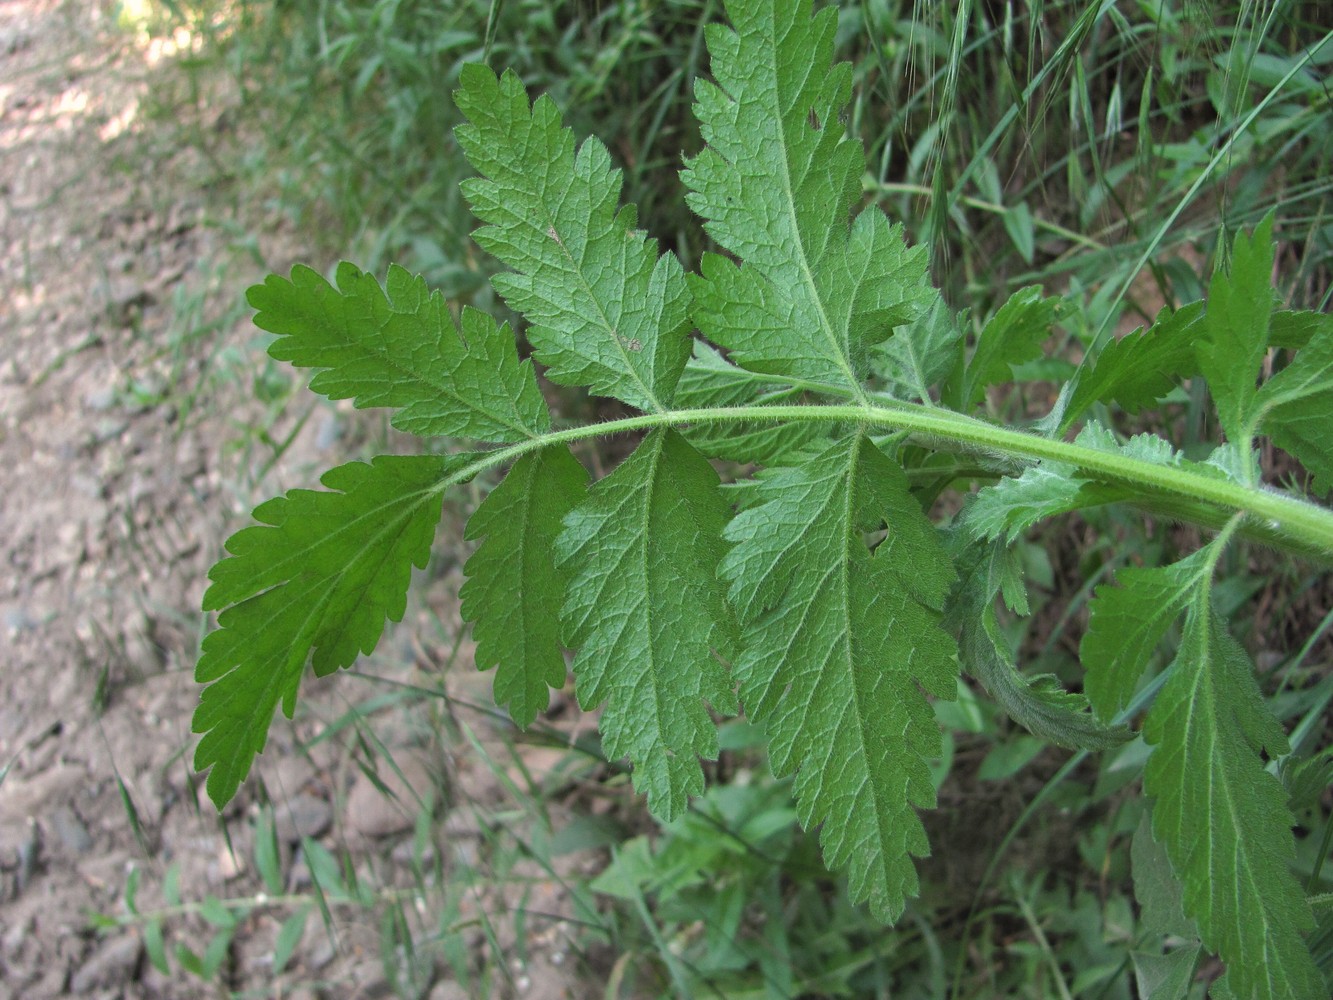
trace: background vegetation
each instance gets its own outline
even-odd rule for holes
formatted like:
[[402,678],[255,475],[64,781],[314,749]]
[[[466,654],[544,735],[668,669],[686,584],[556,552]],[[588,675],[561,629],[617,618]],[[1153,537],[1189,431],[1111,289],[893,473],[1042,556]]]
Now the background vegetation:
[[[906,225],[910,242],[930,243],[935,276],[952,304],[980,323],[1016,288],[1035,283],[1064,298],[1061,334],[1029,375],[1061,375],[1093,340],[1126,332],[1164,307],[1200,297],[1218,254],[1236,231],[1275,211],[1280,294],[1293,307],[1326,310],[1333,295],[1333,8],[1319,1],[1266,3],[1183,0],[917,3],[841,3],[840,54],[855,65],[855,98],[846,125],[869,149],[865,194]],[[940,811],[928,819],[936,857],[923,868],[924,894],[891,931],[846,904],[741,723],[733,725],[710,792],[671,828],[645,830],[632,802],[580,843],[608,850],[609,866],[576,890],[588,907],[577,947],[608,996],[1147,997],[1153,966],[1136,950],[1156,939],[1134,901],[1129,848],[1142,814],[1135,784],[1144,752],[1141,741],[1099,760],[1048,749],[1002,718],[983,694],[968,690],[939,713],[949,732]],[[397,260],[456,299],[499,310],[457,186],[465,168],[451,131],[459,121],[450,96],[466,61],[516,69],[532,90],[550,92],[579,136],[596,131],[620,162],[643,225],[692,266],[707,244],[684,205],[677,169],[698,144],[689,111],[694,76],[707,72],[702,26],[720,12],[716,0],[457,0],[177,0],[164,10],[203,40],[181,69],[201,104],[227,94],[225,114],[195,140],[213,152],[217,181],[251,204],[249,219],[285,219],[319,262],[342,256],[375,273]],[[1238,552],[1229,571],[1228,611],[1301,747],[1316,745],[1333,693],[1332,591],[1327,576],[1264,551]],[[1119,566],[1187,550],[1194,542],[1182,528],[1141,523],[1116,510],[1047,525],[1020,544],[1037,601],[1030,621],[1008,623],[1024,669],[1080,683],[1077,650],[1088,595]],[[1299,844],[1307,878],[1318,885],[1332,821],[1326,783],[1313,782]],[[1180,392],[1167,434],[1188,451],[1216,440],[1196,397]],[[991,400],[997,416],[1017,422],[1042,415],[1054,400],[1038,393]],[[1333,964],[1333,927],[1324,925],[1313,940],[1326,972]],[[1203,996],[1210,969],[1180,995]],[[1268,459],[1273,481],[1299,474]],[[536,785],[525,800],[539,814],[546,806]],[[424,933],[404,917],[401,940]]]

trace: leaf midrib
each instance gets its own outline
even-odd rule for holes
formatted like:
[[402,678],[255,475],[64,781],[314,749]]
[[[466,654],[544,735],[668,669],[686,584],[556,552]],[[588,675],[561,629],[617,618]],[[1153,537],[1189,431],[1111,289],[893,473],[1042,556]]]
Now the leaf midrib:
[[[863,692],[858,680],[857,665],[853,647],[852,599],[850,570],[853,562],[853,545],[862,544],[855,529],[856,474],[860,462],[863,434],[858,432],[853,441],[847,475],[844,506],[843,552],[841,561],[845,616],[844,643],[852,706],[855,713],[858,735],[858,750],[865,776],[865,787],[872,802],[877,833],[882,834],[880,823],[883,817],[902,812],[902,803],[892,803],[886,810],[881,803],[881,797],[867,751],[873,734],[867,725],[867,712],[862,703]],[[881,864],[881,876],[887,892],[893,883],[892,852],[886,849],[881,837],[878,854]]]
[[778,82],[776,22],[772,20],[764,26],[771,31],[770,42],[765,48],[772,85],[770,92],[774,100],[774,106],[769,110],[773,120],[777,122],[781,145],[781,153],[779,166],[784,194],[784,211],[793,234],[798,266],[807,292],[817,311],[820,329],[824,335],[856,401],[865,406],[869,406],[869,399],[854,372],[833,327],[815,280],[796,214],[796,197],[791,173],[790,148],[787,132],[787,123],[777,102]]

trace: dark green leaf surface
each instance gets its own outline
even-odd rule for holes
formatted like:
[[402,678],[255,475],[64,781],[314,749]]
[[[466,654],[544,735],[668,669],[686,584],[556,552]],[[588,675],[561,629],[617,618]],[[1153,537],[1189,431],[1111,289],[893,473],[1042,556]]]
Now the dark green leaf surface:
[[1087,674],[1084,687],[1099,717],[1110,720],[1129,702],[1158,644],[1211,572],[1207,550],[1201,550],[1172,565],[1154,568],[1129,567],[1118,572],[1119,586],[1099,585],[1090,604],[1090,621],[1079,651]]
[[[957,673],[954,642],[940,628],[941,611],[954,572],[934,529],[909,491],[902,470],[862,436],[853,434],[800,466],[779,470],[759,483],[760,503],[743,511],[727,526],[726,537],[735,544],[720,567],[743,626],[743,650],[734,668],[747,715],[769,732],[772,766],[777,774],[797,773],[795,788],[801,821],[809,828],[822,823],[821,840],[829,865],[847,868],[853,900],[868,900],[876,915],[892,920],[918,886],[912,856],[925,856],[929,849],[916,809],[932,806],[936,798],[926,760],[939,752],[940,736],[926,695],[953,698]],[[872,554],[862,534],[887,525],[887,534]]]
[[1290,868],[1295,849],[1285,791],[1278,779],[1266,770],[1260,752],[1274,758],[1286,753],[1288,740],[1257,689],[1250,661],[1211,608],[1204,581],[1188,613],[1180,651],[1145,723],[1144,735],[1154,749],[1144,773],[1144,788],[1153,798],[1153,831],[1183,883],[1185,912],[1197,921],[1204,943],[1229,965],[1225,983],[1234,995],[1245,1000],[1287,1000],[1324,995],[1324,985],[1300,933],[1314,924],[1309,908]]
[[529,362],[519,362],[511,330],[478,311],[465,307],[460,327],[455,325],[443,296],[429,291],[423,279],[395,265],[389,268],[385,289],[371,276],[344,262],[337,268],[336,289],[314,270],[297,265],[288,279],[273,275],[249,290],[248,301],[258,311],[254,321],[259,327],[279,335],[268,353],[299,367],[324,369],[311,380],[311,389],[333,399],[352,398],[357,407],[395,407],[393,426],[421,436],[454,436],[493,442],[516,442],[549,430],[549,416]]
[[1266,383],[1259,392],[1257,407],[1263,414],[1261,428],[1274,442],[1297,458],[1313,474],[1315,491],[1324,495],[1333,489],[1333,317],[1325,316],[1323,323],[1316,328],[1306,346],[1300,349],[1291,363]]
[[440,511],[440,483],[468,462],[469,455],[447,457],[380,456],[370,464],[353,463],[330,470],[321,480],[329,491],[294,490],[257,507],[253,515],[261,524],[241,530],[226,542],[231,556],[213,567],[203,609],[220,611],[217,630],[205,637],[195,679],[206,687],[194,716],[193,730],[203,735],[195,755],[196,769],[212,768],[207,784],[209,795],[219,806],[231,799],[265,742],[272,715],[280,701],[290,716],[299,682],[308,659],[318,674],[328,674],[374,648],[387,621],[402,619],[412,566],[425,567]]
[[911,323],[899,328],[890,339],[877,346],[874,355],[875,372],[885,379],[890,389],[900,398],[931,402],[931,388],[943,382],[960,361],[962,348],[961,318],[955,316],[941,298],[936,298],[933,304]]
[[1018,671],[1010,645],[999,628],[994,601],[1008,582],[1008,553],[999,545],[991,545],[975,562],[948,608],[946,619],[959,624],[959,645],[962,663],[981,683],[1007,714],[1035,736],[1055,745],[1072,749],[1105,750],[1118,746],[1133,737],[1127,727],[1103,725],[1090,712],[1087,697],[1065,689],[1054,675],[1025,676]]
[[522,457],[470,517],[464,538],[485,538],[463,568],[469,579],[460,590],[462,617],[474,623],[477,669],[497,668],[494,685],[496,704],[507,704],[515,722],[525,728],[549,705],[549,689],[563,687],[567,670],[560,638],[560,614],[569,575],[555,566],[555,540],[563,527],[563,518],[586,497],[587,474],[564,446],[553,446]]
[[718,490],[719,480],[709,463],[675,432],[661,429],[650,434],[627,460],[592,488],[590,498],[565,517],[565,528],[557,542],[559,564],[572,574],[563,613],[567,645],[579,649],[573,665],[580,704],[587,710],[607,703],[599,722],[610,757],[628,756],[634,765],[634,782],[656,814],[668,820],[682,812],[689,796],[704,791],[700,757],[717,757],[717,732],[706,706],[727,714],[735,712],[735,697],[723,661],[733,654],[735,628],[717,574],[727,510]]
[[1272,315],[1269,333],[1269,346],[1295,351],[1303,348],[1323,329],[1327,328],[1333,321],[1333,316],[1327,313],[1295,310],[1278,310]]
[[1256,386],[1261,361],[1269,345],[1269,329],[1274,303],[1272,284],[1274,249],[1271,233],[1273,219],[1271,215],[1250,235],[1238,234],[1234,243],[1229,272],[1218,270],[1211,282],[1197,350],[1200,367],[1215,401],[1219,418],[1228,440],[1247,445],[1254,428]]
[[986,324],[979,335],[976,348],[965,370],[959,402],[959,409],[973,405],[982,398],[986,387],[1009,382],[1012,378],[1012,367],[1040,357],[1043,343],[1050,334],[1060,303],[1057,297],[1044,298],[1039,287],[1024,287],[1014,293]]
[[1064,413],[1062,427],[1068,429],[1093,403],[1113,401],[1133,415],[1161,400],[1182,380],[1197,373],[1198,365],[1195,356],[1195,340],[1202,326],[1203,305],[1200,301],[1171,312],[1164,310],[1147,330],[1139,330],[1109,343],[1097,357],[1094,365],[1078,382]]
[[677,380],[690,354],[689,295],[683,270],[673,254],[657,255],[657,243],[636,230],[634,208],[617,209],[622,180],[603,144],[591,137],[575,152],[573,137],[550,98],[541,98],[530,108],[522,82],[511,72],[499,80],[485,66],[465,66],[456,102],[470,123],[457,129],[458,140],[481,177],[464,182],[463,189],[476,216],[488,224],[473,235],[479,244],[516,272],[497,276],[494,283],[509,305],[529,320],[527,335],[553,382],[587,386],[596,394],[614,397],[646,411],[659,411],[671,403]]

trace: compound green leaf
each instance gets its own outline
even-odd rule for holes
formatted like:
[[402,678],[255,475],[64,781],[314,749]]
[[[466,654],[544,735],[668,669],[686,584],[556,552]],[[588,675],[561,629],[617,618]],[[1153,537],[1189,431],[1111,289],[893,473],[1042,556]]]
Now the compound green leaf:
[[658,430],[648,436],[628,459],[592,488],[590,498],[571,512],[557,541],[558,562],[572,577],[563,611],[566,644],[578,650],[573,666],[580,705],[589,710],[607,702],[599,723],[609,756],[628,756],[634,765],[634,782],[656,814],[669,821],[684,810],[688,797],[704,790],[700,757],[715,758],[718,752],[717,729],[705,705],[725,713],[735,713],[735,696],[723,661],[732,657],[736,631],[717,572],[727,511],[718,489],[719,479],[709,463],[674,431]]
[[[1020,475],[1007,477],[978,491],[967,503],[960,522],[976,538],[990,541],[1003,538],[1010,543],[1041,520],[1107,501],[1115,497],[1114,487],[1093,488],[1089,480],[1070,464],[1045,460],[1024,470]],[[1168,447],[1164,453],[1148,453],[1154,440],[1143,434],[1123,446],[1108,428],[1090,421],[1080,432],[1074,443],[1099,450],[1119,452],[1174,465],[1180,458]]]
[[1004,538],[1011,543],[1028,528],[1046,518],[1066,513],[1081,507],[1080,493],[1086,481],[1077,477],[1069,466],[1060,463],[1044,462],[1026,469],[1020,476],[1006,478],[977,492],[967,505],[962,521],[975,538],[989,540]]
[[[735,544],[719,568],[743,626],[742,652],[733,669],[748,716],[769,732],[771,762],[776,774],[797,773],[795,788],[801,822],[808,828],[822,824],[821,839],[828,864],[847,868],[853,900],[867,900],[878,917],[894,919],[919,884],[911,856],[925,857],[929,848],[916,808],[933,806],[935,795],[927,760],[940,752],[940,735],[927,697],[952,698],[956,691],[956,645],[940,628],[941,610],[954,575],[947,553],[908,487],[903,470],[859,434],[836,442],[803,465],[774,471],[757,485],[760,503],[744,510],[727,526],[726,537]],[[888,530],[872,554],[864,533]]]
[[[1077,510],[1120,501],[1142,501],[1142,497],[1120,482],[1099,479],[1072,464],[1043,460],[1015,477],[1008,477],[978,491],[968,502],[960,521],[977,539],[994,540],[1002,537],[1010,541],[1043,519]],[[1246,458],[1218,448],[1206,463],[1186,461],[1166,440],[1152,434],[1139,434],[1122,443],[1110,429],[1094,421],[1086,424],[1075,439],[1077,445],[1213,477],[1236,479],[1240,474],[1237,468]]]
[[1275,300],[1271,284],[1275,251],[1271,235],[1273,216],[1269,215],[1249,237],[1240,232],[1234,242],[1229,273],[1219,269],[1212,278],[1196,351],[1200,365],[1216,404],[1219,418],[1228,440],[1246,445],[1252,434],[1259,366],[1269,344],[1269,328]]
[[981,683],[1007,714],[1035,736],[1061,747],[1073,749],[1100,750],[1112,749],[1133,737],[1126,727],[1104,725],[1091,714],[1086,696],[1066,690],[1054,675],[1026,676],[1019,672],[1010,645],[1000,629],[994,601],[1008,582],[1006,576],[1011,571],[1007,551],[997,543],[967,561],[974,563],[963,572],[964,582],[949,605],[947,619],[959,623],[959,646],[962,663]]
[[1161,400],[1182,380],[1198,373],[1198,365],[1195,354],[1195,340],[1202,326],[1203,303],[1195,302],[1174,311],[1163,310],[1151,326],[1110,342],[1097,357],[1091,369],[1079,379],[1062,417],[1062,429],[1071,426],[1093,403],[1113,401],[1132,415]]
[[1296,310],[1279,310],[1273,313],[1270,324],[1269,343],[1271,347],[1295,351],[1303,348],[1316,336],[1333,324],[1333,317],[1326,313]]
[[1052,325],[1058,314],[1060,300],[1056,297],[1043,298],[1040,287],[1030,286],[1017,290],[984,326],[978,338],[976,348],[965,370],[959,402],[960,408],[970,406],[980,400],[987,386],[1004,383],[1012,380],[1012,366],[1033,360],[1041,355],[1042,344],[1050,335]]
[[496,704],[507,704],[513,720],[526,728],[549,703],[549,689],[563,687],[567,670],[560,638],[560,615],[569,573],[556,568],[555,541],[563,527],[563,518],[586,497],[587,473],[564,446],[552,446],[522,457],[470,517],[464,538],[485,539],[463,567],[468,579],[460,591],[462,617],[473,624],[478,669],[498,666],[494,684]]
[[899,328],[890,339],[877,346],[874,352],[875,370],[888,384],[891,391],[902,398],[931,402],[930,388],[945,380],[961,359],[962,344],[961,319],[948,308],[941,296],[911,323]]
[[1088,672],[1086,690],[1100,716],[1109,717],[1129,700],[1150,655],[1171,623],[1185,610],[1186,620],[1181,646],[1145,723],[1144,738],[1155,748],[1145,771],[1145,789],[1154,797],[1153,830],[1184,885],[1185,912],[1198,923],[1205,944],[1229,963],[1228,983],[1236,996],[1257,999],[1312,995],[1314,968],[1299,932],[1311,924],[1308,909],[1288,865],[1295,851],[1282,783],[1264,769],[1261,752],[1275,758],[1287,752],[1287,738],[1264,704],[1247,657],[1210,607],[1210,588],[1215,556],[1210,546],[1168,567],[1122,570],[1119,588],[1099,587],[1091,604],[1091,621],[1081,649]]
[[335,289],[315,270],[297,265],[288,279],[274,274],[249,290],[248,301],[257,311],[256,326],[279,335],[268,353],[299,367],[323,369],[312,380],[309,388],[332,399],[352,398],[357,407],[397,407],[391,423],[402,431],[424,436],[467,437],[489,442],[512,443],[549,430],[549,416],[530,363],[519,361],[511,331],[477,310],[466,308],[457,327],[441,294],[429,291],[424,280],[396,265],[390,266],[385,287],[346,261],[337,268]]
[[1314,490],[1323,495],[1333,488],[1333,385],[1333,318],[1325,317],[1326,322],[1322,323],[1289,365],[1264,384],[1258,395],[1257,407],[1263,414],[1261,428],[1275,443],[1294,456],[1314,475]]
[[237,531],[225,545],[232,556],[212,567],[203,610],[221,610],[217,630],[205,637],[195,679],[206,686],[193,718],[193,731],[204,735],[195,753],[196,769],[212,768],[206,785],[211,799],[220,806],[230,800],[265,742],[272,715],[280,701],[290,717],[307,659],[320,676],[351,664],[359,654],[373,651],[387,621],[402,619],[412,566],[425,567],[440,514],[441,485],[470,462],[471,456],[380,456],[370,464],[352,463],[331,470],[321,479],[329,491],[293,490],[254,509],[257,525]]
[[1099,585],[1091,601],[1089,625],[1080,645],[1080,655],[1086,671],[1085,689],[1098,716],[1110,720],[1128,703],[1163,636],[1211,574],[1212,564],[1205,548],[1173,564],[1154,568],[1129,567],[1118,572],[1119,586]]
[[719,245],[745,264],[738,265],[718,255],[704,256],[701,278],[690,280],[696,298],[694,318],[704,336],[729,350],[731,359],[744,367],[818,381],[856,394],[869,369],[868,347],[887,338],[895,325],[911,321],[936,294],[926,284],[925,248],[906,249],[900,225],[892,227],[879,209],[866,209],[848,226],[852,207],[859,198],[864,156],[860,143],[849,141],[839,117],[850,97],[850,65],[831,63],[838,11],[830,6],[812,17],[810,0],[776,0],[768,3],[730,3],[727,8],[735,30],[711,24],[706,32],[716,83],[697,81],[695,110],[707,147],[689,162],[681,177],[690,190],[686,200]]
[[1242,1000],[1283,1000],[1327,994],[1301,933],[1314,924],[1310,909],[1290,867],[1296,852],[1285,791],[1280,781],[1266,770],[1261,752],[1273,759],[1288,752],[1286,735],[1269,710],[1256,683],[1249,659],[1211,607],[1206,580],[1200,582],[1187,616],[1180,650],[1144,724],[1144,736],[1153,749],[1145,769],[1144,787],[1153,800],[1152,828],[1183,884],[1184,910],[1197,922],[1204,944],[1227,964],[1226,987]]
[[612,396],[646,411],[660,411],[670,404],[678,378],[690,354],[689,293],[680,263],[670,254],[657,255],[657,243],[636,230],[633,207],[617,210],[622,181],[604,145],[591,137],[575,152],[573,137],[550,98],[542,97],[530,107],[521,81],[510,71],[500,80],[485,66],[467,65],[455,100],[470,122],[455,132],[470,162],[483,176],[463,182],[463,190],[477,217],[488,224],[473,235],[479,244],[516,272],[497,276],[494,283],[509,305],[529,320],[527,335],[552,381],[568,385],[585,385],[598,395]]

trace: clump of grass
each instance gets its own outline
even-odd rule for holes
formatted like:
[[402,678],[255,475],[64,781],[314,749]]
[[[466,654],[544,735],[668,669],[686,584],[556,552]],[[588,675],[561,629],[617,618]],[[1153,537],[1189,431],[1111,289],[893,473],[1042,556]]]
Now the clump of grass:
[[844,17],[857,25],[851,49],[862,80],[854,121],[872,147],[870,190],[934,247],[937,270],[958,304],[988,304],[1027,282],[1115,293],[1097,307],[1110,317],[1146,265],[1150,272],[1151,303],[1195,296],[1198,269],[1223,234],[1254,223],[1272,209],[1290,253],[1283,275],[1292,302],[1319,309],[1325,303],[1333,233],[1328,222],[1333,187],[1324,168],[1331,152],[1329,96],[1319,79],[1333,58],[1333,26],[1316,3],[1287,5],[1162,3],[1124,10],[1120,5],[1055,2],[1020,5],[966,0],[958,5],[871,3],[849,6]]
[[461,121],[451,100],[462,65],[476,60],[514,69],[572,111],[569,122],[586,134],[594,123],[611,137],[627,174],[626,195],[640,206],[643,222],[688,257],[698,251],[698,236],[682,210],[677,171],[682,150],[697,142],[687,115],[694,76],[703,69],[703,25],[715,14],[716,0],[688,0],[669,4],[556,2],[471,0],[446,5],[423,0],[329,1],[305,5],[249,0],[227,4],[198,0],[176,5],[193,25],[211,39],[194,69],[212,73],[221,68],[235,80],[239,93],[238,115],[269,140],[251,151],[246,169],[278,180],[277,207],[320,243],[379,271],[392,259],[412,266],[453,297],[489,300],[484,272],[468,246],[471,219],[457,189],[465,168],[451,131]]

